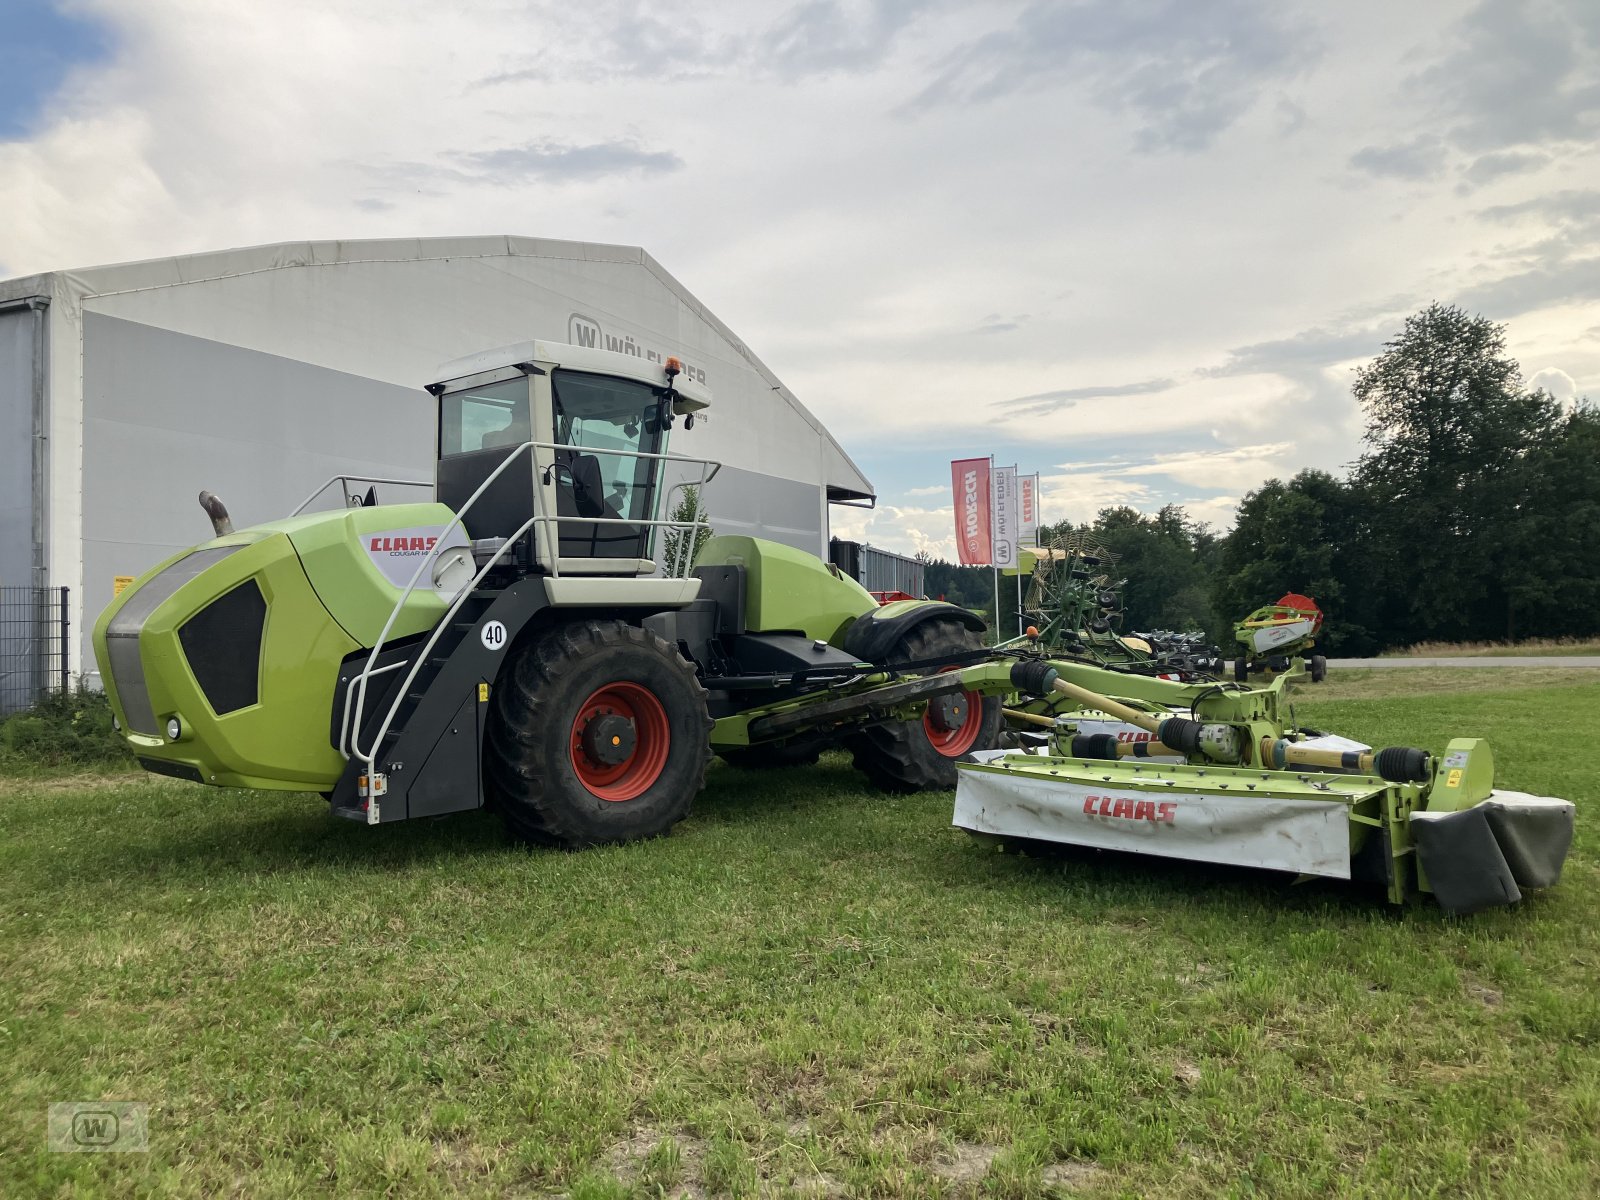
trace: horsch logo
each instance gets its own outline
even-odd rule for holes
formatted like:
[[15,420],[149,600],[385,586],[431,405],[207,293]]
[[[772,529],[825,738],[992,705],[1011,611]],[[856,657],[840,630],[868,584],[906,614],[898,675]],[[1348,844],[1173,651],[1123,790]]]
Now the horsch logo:
[[971,553],[975,556],[979,551],[980,521],[978,471],[974,468],[970,468],[963,473],[962,491],[963,515],[963,532]]

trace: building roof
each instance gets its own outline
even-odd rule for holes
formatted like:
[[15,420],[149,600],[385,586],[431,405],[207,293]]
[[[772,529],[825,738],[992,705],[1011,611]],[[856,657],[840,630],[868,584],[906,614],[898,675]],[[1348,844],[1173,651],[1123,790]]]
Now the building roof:
[[499,235],[489,236],[288,242],[44,273],[0,281],[0,302],[42,295],[57,303],[77,303],[86,299],[206,283],[268,272],[310,268],[333,268],[352,263],[414,263],[507,257],[631,264],[642,268],[710,327],[818,435],[824,451],[826,484],[829,500],[869,500],[874,498],[873,487],[831,434],[745,344],[679,282],[640,247]]

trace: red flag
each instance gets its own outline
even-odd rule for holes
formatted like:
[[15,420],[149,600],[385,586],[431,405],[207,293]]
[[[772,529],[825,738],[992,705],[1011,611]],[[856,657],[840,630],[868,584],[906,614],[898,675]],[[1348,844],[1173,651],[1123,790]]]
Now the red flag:
[[964,565],[990,565],[992,556],[991,537],[990,475],[991,463],[989,457],[952,461],[952,474],[959,562]]

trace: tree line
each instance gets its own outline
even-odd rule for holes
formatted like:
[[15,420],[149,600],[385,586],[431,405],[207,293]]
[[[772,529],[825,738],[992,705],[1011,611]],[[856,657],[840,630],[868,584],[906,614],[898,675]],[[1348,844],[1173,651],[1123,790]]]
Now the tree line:
[[[1125,630],[1203,629],[1226,649],[1234,620],[1292,590],[1314,597],[1327,615],[1322,648],[1331,653],[1360,656],[1421,641],[1510,641],[1533,637],[1583,637],[1600,633],[1600,411],[1585,400],[1565,406],[1542,389],[1529,388],[1505,346],[1505,327],[1455,307],[1435,304],[1411,316],[1378,357],[1357,372],[1353,390],[1365,420],[1361,454],[1341,477],[1316,469],[1267,482],[1241,499],[1232,530],[1220,535],[1172,504],[1151,515],[1126,507],[1105,508],[1086,526],[1064,523],[1040,530],[1042,545],[1058,534],[1085,531],[1118,556],[1116,575],[1124,580]],[[994,622],[991,571],[929,559],[925,569],[927,592],[985,613]],[[1015,582],[1002,578],[999,629],[1008,635],[1017,629]]]

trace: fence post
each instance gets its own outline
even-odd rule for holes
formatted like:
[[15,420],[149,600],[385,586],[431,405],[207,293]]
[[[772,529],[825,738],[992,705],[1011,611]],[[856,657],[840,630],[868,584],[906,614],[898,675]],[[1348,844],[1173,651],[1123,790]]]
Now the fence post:
[[69,588],[62,585],[59,589],[60,617],[60,665],[61,687],[64,693],[69,689],[69,611],[68,604]]

